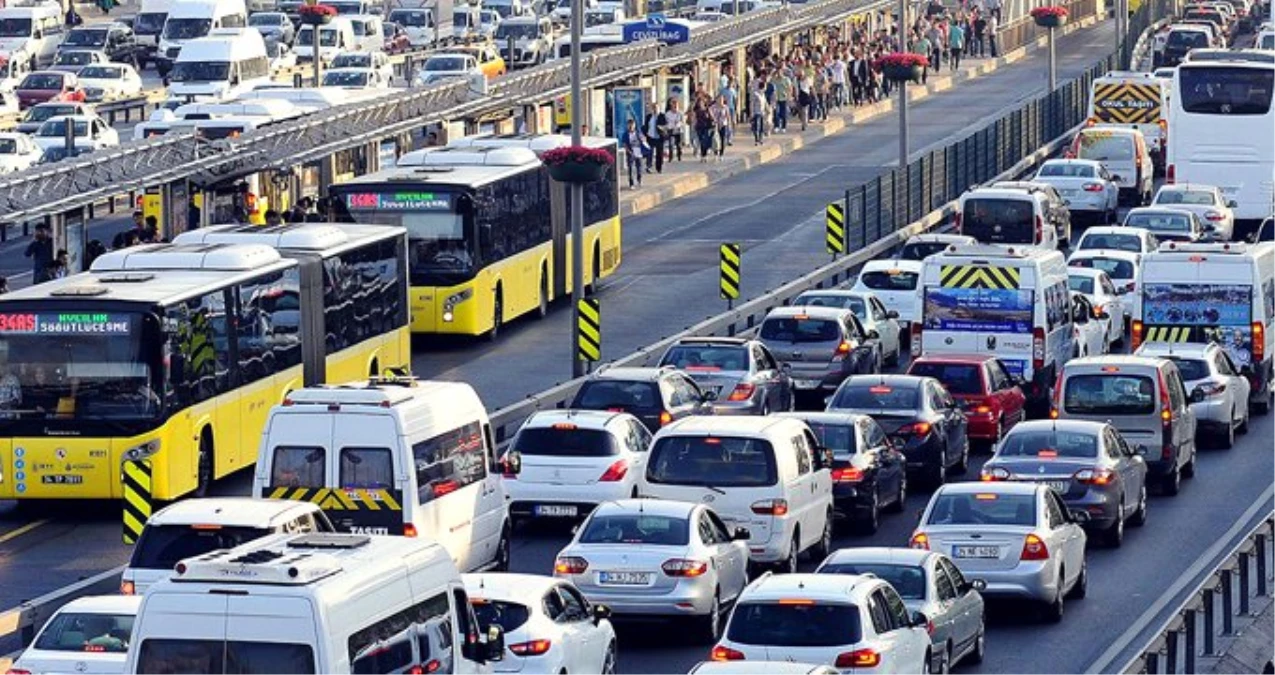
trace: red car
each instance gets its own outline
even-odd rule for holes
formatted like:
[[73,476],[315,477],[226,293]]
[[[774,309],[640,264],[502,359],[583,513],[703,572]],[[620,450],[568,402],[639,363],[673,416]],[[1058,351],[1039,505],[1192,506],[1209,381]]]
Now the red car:
[[912,361],[906,374],[932,377],[940,381],[954,398],[962,404],[968,421],[967,436],[972,440],[979,440],[994,444],[1017,423],[1026,419],[1025,404],[1026,400],[1017,379],[1010,375],[998,359],[989,355],[945,355],[922,356]]
[[50,101],[83,101],[83,93],[78,88],[78,81],[75,74],[58,71],[36,71],[28,74],[15,88],[21,110],[40,103]]

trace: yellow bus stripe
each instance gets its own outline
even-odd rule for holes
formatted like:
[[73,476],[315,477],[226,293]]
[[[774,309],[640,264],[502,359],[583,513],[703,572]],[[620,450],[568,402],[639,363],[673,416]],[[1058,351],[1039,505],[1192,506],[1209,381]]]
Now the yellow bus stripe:
[[381,497],[382,504],[387,506],[390,510],[397,511],[402,511],[402,506],[394,499],[389,490],[379,490],[378,492]]
[[366,507],[370,510],[379,511],[380,507],[367,489],[358,489],[355,493]]

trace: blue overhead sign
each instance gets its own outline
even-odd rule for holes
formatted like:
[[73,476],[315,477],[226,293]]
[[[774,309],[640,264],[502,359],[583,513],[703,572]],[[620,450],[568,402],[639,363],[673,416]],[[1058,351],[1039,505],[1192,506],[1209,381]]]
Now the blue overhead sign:
[[686,24],[674,19],[667,19],[663,14],[652,14],[642,19],[626,23],[623,27],[623,38],[626,43],[637,42],[645,40],[657,40],[669,45],[687,42],[690,37],[690,27]]

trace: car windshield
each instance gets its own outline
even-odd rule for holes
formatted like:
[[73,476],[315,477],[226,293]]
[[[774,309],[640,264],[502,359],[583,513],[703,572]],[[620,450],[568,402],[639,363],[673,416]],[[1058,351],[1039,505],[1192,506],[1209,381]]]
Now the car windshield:
[[218,639],[189,639],[149,638],[142,641],[136,667],[139,672],[152,673],[292,673],[297,674],[316,673],[313,648],[309,645],[278,642],[229,641]]
[[166,21],[167,17],[167,13],[160,13],[148,12],[138,14],[134,21],[133,27],[136,33],[142,35],[155,35],[160,33]]
[[18,144],[15,138],[0,138],[0,154],[16,154],[18,151]]
[[689,543],[689,520],[685,518],[644,514],[639,513],[596,516],[590,518],[578,542],[582,544],[644,544],[651,545],[684,546]]
[[145,528],[134,550],[129,566],[135,569],[170,570],[181,560],[201,555],[215,550],[232,548],[272,533],[268,528],[210,525],[196,525],[150,525]]
[[177,82],[221,82],[228,81],[230,70],[230,63],[226,62],[198,61],[178,61],[174,66],[170,74],[170,80]]
[[778,479],[773,449],[770,443],[761,439],[720,436],[670,436],[658,440],[652,448],[646,476],[647,482],[655,484],[688,485],[719,487],[760,487],[774,485]]
[[1063,407],[1066,412],[1081,415],[1150,415],[1155,413],[1155,389],[1152,379],[1146,376],[1114,373],[1075,374],[1067,379],[1064,386]]
[[951,394],[966,395],[982,395],[984,391],[980,366],[973,364],[947,363],[928,361],[920,361],[913,364],[908,370],[908,374],[935,378],[946,387]]
[[0,20],[0,38],[30,37],[32,34],[32,20],[27,18],[4,18]]
[[107,31],[98,29],[76,29],[69,32],[63,42],[63,46],[88,47],[104,46],[107,38]]
[[683,370],[704,372],[721,371],[746,371],[750,368],[747,347],[731,345],[692,344],[674,345],[662,359],[659,366],[671,365]]
[[926,596],[926,581],[924,568],[912,565],[873,563],[834,562],[824,565],[816,571],[820,574],[834,574],[853,575],[872,574],[892,585],[904,600],[924,600]]
[[1194,48],[1198,47],[1202,48],[1208,46],[1208,37],[1203,31],[1171,31],[1166,42],[1167,45],[1181,48]]
[[462,71],[466,69],[466,60],[461,57],[431,57],[426,62],[423,69],[428,72]]
[[169,18],[165,23],[163,37],[170,40],[186,40],[198,38],[207,35],[211,27],[211,20],[200,18]]
[[60,65],[83,66],[93,62],[94,53],[85,51],[65,51],[58,54],[54,65]]
[[1098,454],[1098,438],[1094,433],[1069,431],[1054,429],[1036,429],[1024,431],[1013,429],[995,453],[1000,457],[1027,457],[1096,458]]
[[[331,47],[337,45],[340,34],[338,30],[334,28],[322,27],[319,34],[320,47]],[[312,27],[307,26],[300,31],[297,38],[297,46],[313,46],[314,42],[314,31]]]
[[901,270],[880,270],[876,271],[863,271],[858,278],[858,283],[869,289],[885,291],[911,291],[916,289],[919,277],[919,273]]
[[372,58],[370,54],[354,53],[347,53],[336,56],[333,60],[331,67],[335,69],[340,68],[372,68]]
[[1134,158],[1134,142],[1128,137],[1113,135],[1109,132],[1082,132],[1080,136],[1079,150],[1077,154],[1077,158],[1090,159],[1101,161],[1128,161]]
[[123,79],[123,72],[122,68],[113,66],[89,66],[80,71],[79,76],[82,79]]
[[857,450],[857,440],[853,425],[846,423],[827,423],[807,420],[807,424],[815,434],[821,446],[832,450],[835,457],[842,457],[854,454]]
[[1188,382],[1207,378],[1211,376],[1211,371],[1206,361],[1199,359],[1187,358],[1171,355],[1163,355],[1162,357],[1172,361],[1177,365],[1183,380]]
[[899,255],[900,259],[907,260],[922,261],[929,256],[945,251],[951,244],[944,242],[910,242],[905,245]]
[[1136,235],[1108,233],[1087,233],[1081,240],[1079,249],[1100,249],[1121,250],[1135,252],[1141,252],[1141,239]]
[[324,74],[323,86],[350,87],[360,87],[368,85],[368,74],[364,72],[339,72],[329,71]]
[[389,17],[390,20],[402,26],[417,27],[424,27],[428,25],[428,13],[424,11],[414,10],[393,10]]
[[[41,137],[63,137],[66,133],[67,120],[53,120],[43,123],[36,134]],[[78,137],[86,136],[88,132],[88,122],[81,120],[74,121],[74,135]]]
[[773,317],[765,319],[760,332],[760,337],[764,340],[769,340],[793,343],[817,343],[838,341],[841,337],[841,329],[836,321],[828,319],[817,319],[797,317]]
[[613,380],[595,380],[584,384],[571,407],[592,410],[608,410],[627,411],[636,413],[655,412],[663,408],[663,403],[657,386],[654,382]]
[[29,74],[18,87],[18,89],[29,90],[54,90],[61,89],[65,80],[63,77],[55,74]]
[[833,647],[858,643],[861,639],[861,627],[859,623],[859,610],[855,605],[801,600],[791,603],[772,602],[742,603],[732,612],[727,639],[733,642],[748,645],[761,645],[779,647]]
[[1183,205],[1212,206],[1216,204],[1214,192],[1201,190],[1163,190],[1156,195],[1155,203],[1165,205]]
[[1124,225],[1134,227],[1140,227],[1155,232],[1164,232],[1187,233],[1191,228],[1191,217],[1185,214],[1174,214],[1134,213],[1127,216]]
[[1072,266],[1096,269],[1106,272],[1113,279],[1134,279],[1135,267],[1131,261],[1122,259],[1101,257],[1086,257],[1071,260],[1067,263]]
[[512,38],[516,40],[533,39],[537,37],[538,33],[537,25],[530,23],[514,23],[510,22],[500,24],[496,29],[495,34],[495,38],[498,42]]
[[614,435],[604,430],[588,429],[581,429],[570,423],[561,423],[547,427],[525,428],[518,432],[512,444],[511,448],[524,456],[589,457],[606,457],[618,455],[621,449]]
[[1034,494],[982,493],[961,493],[945,492],[935,498],[926,523],[933,525],[987,525],[1036,526],[1036,498]]
[[135,616],[131,614],[120,614],[65,612],[56,615],[42,631],[33,648],[42,651],[127,653]]
[[1095,173],[1093,166],[1088,164],[1068,163],[1048,163],[1043,165],[1038,173],[1038,177],[1076,177],[1085,178],[1094,177]]
[[1095,279],[1091,277],[1074,275],[1068,275],[1068,282],[1069,290],[1088,295],[1094,294],[1095,290]]
[[842,309],[849,309],[863,321],[866,317],[866,310],[865,301],[862,297],[833,294],[825,294],[814,292],[808,292],[801,295],[793,302],[793,306],[813,306],[832,307]]
[[507,635],[522,627],[529,620],[531,613],[527,606],[512,602],[482,599],[471,596],[471,603],[479,626],[488,626],[493,625],[500,626]]
[[918,409],[921,387],[911,384],[906,385],[864,384],[844,385],[838,389],[828,407],[829,410],[914,410]]
[[283,25],[285,17],[277,14],[261,13],[257,13],[249,16],[248,21],[248,26],[278,26]]

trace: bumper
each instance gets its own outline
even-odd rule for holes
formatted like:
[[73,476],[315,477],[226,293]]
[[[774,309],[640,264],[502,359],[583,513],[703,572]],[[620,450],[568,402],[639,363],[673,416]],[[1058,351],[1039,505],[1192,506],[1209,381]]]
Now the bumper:
[[966,412],[967,426],[967,437],[972,440],[992,441],[997,440],[997,425],[998,417],[995,412],[988,413]]
[[[1170,474],[1176,463],[1171,460],[1157,459],[1146,461],[1148,479],[1155,478],[1162,478]],[[1160,447],[1156,445],[1153,449],[1157,449]]]
[[1227,398],[1219,397],[1214,400],[1208,400],[1191,404],[1190,408],[1197,420],[1198,426],[1223,429],[1232,424],[1231,408]]
[[[511,515],[522,517],[544,518],[548,519],[582,517],[587,516],[599,503],[628,498],[632,495],[632,485],[622,481],[613,483],[586,485],[560,485],[539,483],[515,485],[521,481],[512,480],[503,482],[509,498],[509,508]],[[539,514],[537,506],[576,506],[576,515],[553,516]]]
[[1078,212],[1101,213],[1105,211],[1108,199],[1106,193],[1101,192],[1095,193],[1086,192],[1082,190],[1076,194],[1065,197],[1068,202],[1068,209],[1073,213]]
[[1074,498],[1064,498],[1064,503],[1070,511],[1084,511],[1089,514],[1090,520],[1084,524],[1084,529],[1092,531],[1105,530],[1113,525],[1116,521],[1118,505],[1118,494],[1109,494],[1091,489],[1081,496]]
[[756,415],[760,415],[764,404],[764,400],[760,396],[756,400],[740,401],[717,401],[713,403],[712,408],[713,414],[719,416],[728,415],[743,415],[747,416]]
[[873,490],[875,482],[864,482],[855,483],[833,483],[833,496],[835,512],[844,517],[866,516],[870,514]]
[[596,604],[604,604],[609,607],[614,615],[630,618],[679,616],[702,616],[710,611],[714,590],[715,579],[702,577],[692,580],[681,580],[671,592],[657,595],[634,595],[619,591],[602,591],[594,587],[582,590],[590,602]]
[[990,598],[1019,599],[1047,602],[1052,601],[1057,595],[1057,578],[1052,568],[1046,561],[1023,563],[1011,570],[975,571],[964,572],[966,577],[983,579],[988,587],[980,594]]
[[[910,438],[905,441],[901,451],[905,454],[907,471],[912,472],[927,470],[936,466],[944,460],[941,454],[941,447],[938,437],[932,433],[921,439]],[[901,440],[897,437],[892,437],[896,442]]]

